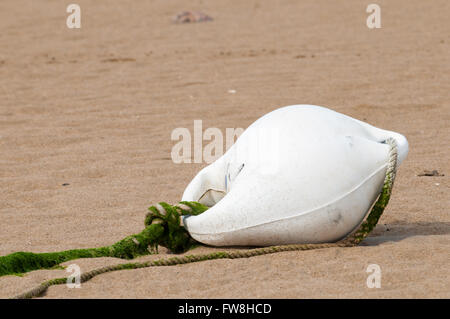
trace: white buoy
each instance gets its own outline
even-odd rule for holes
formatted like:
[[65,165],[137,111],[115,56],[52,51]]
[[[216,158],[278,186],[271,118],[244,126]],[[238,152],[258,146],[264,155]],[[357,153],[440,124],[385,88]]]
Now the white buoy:
[[263,116],[246,129],[231,148],[219,159],[199,172],[187,187],[182,197],[182,201],[198,201],[212,207],[201,215],[184,217],[184,225],[195,240],[209,245],[222,246],[240,245],[249,246],[259,246],[304,243],[315,243],[334,242],[345,237],[360,224],[377,198],[382,188],[387,168],[389,147],[384,141],[389,138],[396,139],[399,165],[408,154],[408,143],[405,137],[397,133],[380,129],[350,117],[322,107],[310,105],[294,105],[278,109]]

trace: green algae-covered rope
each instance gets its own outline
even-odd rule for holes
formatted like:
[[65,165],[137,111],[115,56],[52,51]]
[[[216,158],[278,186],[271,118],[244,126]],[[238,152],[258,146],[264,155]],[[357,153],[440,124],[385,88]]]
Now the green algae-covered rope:
[[146,217],[145,224],[145,228],[141,233],[129,236],[118,242],[110,246],[95,248],[69,250],[60,252],[44,253],[18,252],[8,255],[0,257],[0,276],[18,274],[40,269],[49,269],[62,263],[71,260],[82,258],[109,257],[113,257],[125,259],[131,259],[156,252],[158,245],[164,246],[176,253],[183,252],[189,249],[195,242],[189,235],[185,228],[180,225],[180,219],[181,215],[196,215],[201,213],[208,209],[208,207],[195,202],[181,202],[178,206],[173,206],[163,203],[156,205],[160,211],[154,206],[150,207],[151,213]]
[[[386,174],[382,191],[366,219],[355,232],[350,235],[345,239],[335,243],[307,244],[298,244],[274,246],[252,249],[227,252],[215,252],[206,254],[190,255],[169,258],[146,262],[128,263],[103,267],[87,272],[81,275],[80,281],[85,282],[98,275],[109,272],[128,269],[135,269],[159,266],[168,266],[209,260],[246,258],[280,252],[307,250],[335,247],[352,247],[357,245],[365,238],[366,238],[376,225],[389,201],[391,195],[396,173],[397,159],[397,149],[395,140],[390,138],[384,142],[389,145],[389,159]],[[177,220],[173,218],[177,215],[198,214],[207,209],[199,203],[183,202],[176,206],[172,206],[164,203],[151,207],[150,212],[146,218],[146,225],[158,225],[163,223],[163,219],[167,223],[172,224],[172,231],[165,231],[165,236],[162,242],[168,246],[175,245],[173,248],[182,250],[189,246],[179,238],[184,237],[180,231],[185,228],[179,226],[179,215]],[[49,286],[63,284],[67,282],[67,277],[49,280],[30,290],[22,294],[15,296],[16,299],[31,298],[39,296],[45,292]]]
[[397,152],[397,145],[395,139],[389,138],[384,142],[389,145],[389,158],[384,182],[382,191],[367,217],[355,232],[345,239],[345,241],[354,245],[358,245],[361,241],[367,237],[377,224],[387,205],[390,199],[396,174],[398,153]]
[[139,234],[128,237],[111,246],[98,248],[81,249],[69,250],[60,252],[46,253],[17,252],[9,255],[0,257],[0,276],[22,273],[40,269],[49,269],[62,263],[71,260],[82,258],[109,257],[114,257],[127,259],[131,259],[142,255],[149,254],[148,249],[159,235],[163,232],[162,226],[158,225],[151,225]]
[[[102,267],[85,273],[80,276],[80,282],[83,283],[98,275],[109,272],[130,269],[136,269],[160,266],[171,266],[176,265],[210,260],[247,258],[257,256],[280,252],[306,250],[335,247],[348,247],[353,246],[346,243],[332,243],[328,244],[307,244],[272,246],[253,249],[228,252],[215,252],[206,254],[190,255],[169,258],[146,262],[127,263]],[[27,299],[40,296],[51,286],[63,284],[67,283],[67,277],[49,280],[30,290],[22,294],[17,295],[12,299]]]

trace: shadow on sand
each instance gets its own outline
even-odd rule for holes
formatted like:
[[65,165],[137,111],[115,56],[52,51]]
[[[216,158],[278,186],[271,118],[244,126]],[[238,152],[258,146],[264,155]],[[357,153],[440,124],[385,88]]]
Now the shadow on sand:
[[418,222],[416,223],[383,224],[378,224],[370,236],[364,240],[360,245],[365,246],[373,246],[388,242],[398,242],[407,238],[417,236],[444,235],[450,235],[450,222]]

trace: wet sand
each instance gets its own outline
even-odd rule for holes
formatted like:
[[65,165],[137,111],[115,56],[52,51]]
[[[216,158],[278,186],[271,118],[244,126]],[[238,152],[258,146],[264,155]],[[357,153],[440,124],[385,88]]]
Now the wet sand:
[[[194,120],[202,119],[204,128],[216,127],[225,133],[225,128],[246,127],[262,115],[278,107],[294,104],[313,104],[325,106],[383,128],[403,133],[411,143],[409,156],[399,169],[391,201],[374,233],[358,247],[289,252],[237,260],[218,260],[185,265],[122,271],[101,275],[83,284],[81,289],[69,289],[65,286],[50,287],[44,298],[439,298],[450,298],[449,254],[450,250],[449,182],[450,102],[450,4],[447,0],[425,1],[377,1],[382,9],[382,29],[371,30],[366,27],[366,2],[356,0],[341,2],[304,0],[262,1],[149,1],[111,0],[107,2],[77,1],[82,10],[82,28],[74,31],[66,27],[66,4],[47,0],[3,0],[0,6],[0,256],[17,251],[41,252],[109,245],[126,236],[141,231],[147,207],[159,201],[176,203],[190,179],[206,164],[174,164],[171,159],[171,131],[178,127],[187,127],[192,133]],[[7,298],[31,288],[45,280],[69,275],[63,270],[40,270],[21,276],[0,277],[0,297]],[[173,24],[171,18],[183,10],[199,10],[213,17],[213,21],[190,24]],[[382,272],[381,289],[369,289],[366,285],[368,264],[379,264]],[[72,261],[84,271],[124,261],[111,258]],[[417,176],[425,171],[434,169],[446,176]],[[138,258],[144,260],[171,256],[162,249],[158,255]],[[218,248],[200,247],[188,253],[210,252]]]

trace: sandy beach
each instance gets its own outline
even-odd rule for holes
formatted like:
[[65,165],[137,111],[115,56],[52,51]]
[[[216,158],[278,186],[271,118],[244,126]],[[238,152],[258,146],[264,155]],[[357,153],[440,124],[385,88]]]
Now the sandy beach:
[[[46,0],[2,0],[0,8],[0,256],[19,251],[46,252],[108,245],[142,230],[147,207],[158,202],[177,203],[189,181],[207,164],[174,164],[171,158],[171,132],[180,126],[193,131],[194,120],[202,119],[204,128],[245,128],[261,116],[279,107],[294,104],[312,104],[324,106],[382,128],[402,133],[409,139],[409,156],[399,169],[391,201],[373,234],[357,247],[279,253],[246,259],[209,261],[184,265],[119,271],[101,275],[83,284],[80,289],[70,289],[63,285],[51,287],[42,298],[450,298],[450,94],[450,2],[446,0],[421,1],[417,0],[377,1],[381,8],[382,25],[381,29],[369,29],[366,24],[368,1],[283,0],[271,1],[138,0],[77,1],[81,8],[82,28],[66,28],[66,2]],[[65,269],[33,271],[22,276],[0,276],[0,298],[8,298],[32,288],[45,280],[67,276]],[[214,19],[208,22],[176,24],[171,19],[183,10],[201,11]],[[63,265],[77,264],[84,271],[127,261],[113,258],[71,260]],[[369,289],[366,284],[368,264],[378,264],[382,272],[381,288]],[[174,256],[161,248],[159,254],[137,258],[142,261]],[[225,250],[221,248],[197,247],[188,254]],[[419,176],[426,170],[436,170],[445,176]]]

